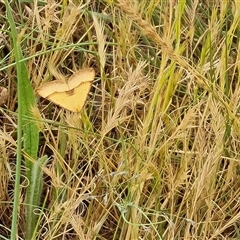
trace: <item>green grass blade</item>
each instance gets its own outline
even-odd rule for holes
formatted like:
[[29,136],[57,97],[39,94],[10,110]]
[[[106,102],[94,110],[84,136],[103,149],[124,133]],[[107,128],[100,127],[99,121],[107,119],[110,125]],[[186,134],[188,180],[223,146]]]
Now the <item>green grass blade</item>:
[[45,164],[47,160],[47,156],[44,156],[40,158],[33,164],[33,168],[31,170],[31,181],[30,179],[31,184],[29,185],[27,198],[28,206],[28,213],[29,213],[27,217],[27,226],[29,230],[26,231],[26,239],[36,239],[33,235],[33,233],[37,231],[35,231],[37,224],[38,215],[34,214],[34,210],[39,206],[40,199],[42,194],[43,173],[42,168]]
[[[11,235],[11,239],[15,239],[17,234],[17,225],[18,219],[17,219],[19,200],[20,171],[21,165],[21,156],[22,144],[21,146],[22,132],[24,139],[24,151],[29,157],[33,159],[37,159],[37,154],[39,142],[39,133],[38,129],[36,125],[30,122],[23,116],[32,117],[31,108],[36,105],[34,95],[32,87],[30,81],[28,77],[28,72],[26,67],[25,62],[21,62],[23,56],[21,50],[20,43],[18,42],[16,26],[14,21],[9,3],[5,1],[7,12],[8,21],[10,25],[11,29],[11,35],[13,43],[15,60],[16,61],[17,77],[18,101],[18,140],[17,153],[16,176],[15,186],[14,205],[14,209],[12,223]],[[31,226],[35,224],[32,218],[31,205],[38,205],[35,200],[37,199],[32,199],[35,203],[27,202],[27,206],[31,206],[27,210],[26,222],[27,222],[26,226],[27,236],[30,236],[33,232],[35,230],[28,226],[29,225]],[[26,158],[25,163],[27,170],[26,175],[30,182],[27,191],[27,195],[31,195],[32,188],[32,184],[37,184],[33,180],[32,175],[34,167],[31,161]],[[31,199],[31,198],[27,196],[27,199]]]

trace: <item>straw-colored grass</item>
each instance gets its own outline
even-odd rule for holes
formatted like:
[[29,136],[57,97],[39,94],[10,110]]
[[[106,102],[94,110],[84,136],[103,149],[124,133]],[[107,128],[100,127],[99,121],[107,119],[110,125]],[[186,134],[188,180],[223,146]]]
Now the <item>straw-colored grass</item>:
[[[240,98],[239,69],[240,50],[239,33],[240,10],[238,1],[127,1],[123,0],[113,1],[53,1],[14,2],[11,6],[20,44],[37,103],[37,107],[32,108],[28,124],[36,124],[40,132],[38,159],[29,158],[34,165],[46,154],[49,160],[41,166],[43,172],[35,173],[42,183],[42,192],[39,205],[33,211],[38,217],[32,239],[50,240],[57,239],[91,240],[116,239],[124,240],[151,239],[177,240],[182,239],[239,239],[240,200],[240,167],[239,140],[240,136],[239,107]],[[16,69],[8,20],[4,16],[6,8],[1,2],[0,63],[0,99],[3,87],[7,89],[8,97],[1,98],[0,124],[0,239],[17,239],[11,235],[15,178],[16,174],[17,122],[18,107]],[[75,71],[89,67],[95,68],[96,76],[82,113],[72,113],[37,96],[36,89],[43,83],[56,79],[67,80]],[[26,196],[28,184],[25,161],[22,162],[17,228],[18,239],[25,239],[28,225],[26,215],[28,202]],[[22,158],[27,155],[23,148]]]

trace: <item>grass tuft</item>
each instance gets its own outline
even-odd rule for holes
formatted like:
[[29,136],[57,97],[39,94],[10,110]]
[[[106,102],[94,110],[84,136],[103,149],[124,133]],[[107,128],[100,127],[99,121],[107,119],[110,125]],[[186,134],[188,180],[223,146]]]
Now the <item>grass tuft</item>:
[[[117,1],[53,1],[13,2],[11,6],[13,19],[10,32],[5,16],[7,5],[0,4],[2,10],[0,40],[5,46],[0,48],[0,95],[5,94],[0,101],[0,213],[0,239],[7,239],[53,239],[194,239],[239,239],[239,173],[239,133],[239,95],[239,4],[235,1]],[[82,113],[72,113],[38,96],[35,90],[42,84],[56,79],[64,81],[75,72],[86,67],[94,68],[96,76]],[[23,147],[19,145],[22,141],[20,130],[26,133],[24,126],[37,127],[34,149],[34,157]],[[25,124],[19,131],[19,117],[21,113],[21,101],[30,93],[31,97],[22,117]],[[29,167],[21,160],[23,156],[29,160],[34,174],[29,178],[26,171]],[[31,90],[19,91],[19,82],[28,80]],[[27,224],[26,209],[34,213],[35,220]],[[23,78],[18,77],[20,65],[26,66]],[[12,28],[16,26],[15,38],[19,41],[12,41]],[[18,203],[13,206],[14,196],[18,195]],[[32,201],[26,196],[31,188],[31,197]],[[10,232],[14,224],[15,230]]]

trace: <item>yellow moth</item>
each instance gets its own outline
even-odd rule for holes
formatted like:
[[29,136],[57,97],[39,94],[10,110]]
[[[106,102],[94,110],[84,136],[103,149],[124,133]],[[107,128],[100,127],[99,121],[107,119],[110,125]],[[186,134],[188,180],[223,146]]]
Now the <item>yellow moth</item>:
[[90,89],[95,76],[95,72],[93,68],[88,68],[79,71],[75,73],[69,78],[67,82],[59,80],[52,81],[42,85],[37,90],[38,94],[42,97],[47,99],[52,102],[70,111],[75,112],[80,112],[84,105]]

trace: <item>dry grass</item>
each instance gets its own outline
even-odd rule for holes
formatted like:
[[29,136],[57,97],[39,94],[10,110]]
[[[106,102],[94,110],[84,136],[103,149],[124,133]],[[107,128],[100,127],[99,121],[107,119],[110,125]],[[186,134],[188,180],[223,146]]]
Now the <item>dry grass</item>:
[[[39,150],[39,156],[48,155],[49,159],[44,169],[42,204],[35,212],[40,216],[35,239],[130,239],[239,239],[240,200],[239,141],[240,134],[238,115],[240,98],[239,75],[239,7],[237,1],[192,1],[188,4],[183,1],[126,1],[120,0],[115,3],[110,1],[72,1],[61,3],[50,1],[43,5],[21,3],[22,14],[17,4],[12,6],[30,77],[34,90],[43,83],[55,79],[65,79],[80,68],[93,67],[97,74],[87,102],[81,114],[71,113],[36,96],[39,108],[32,110],[41,132]],[[1,18],[2,26],[0,38],[2,44],[0,66],[1,86],[8,89],[8,98],[1,110],[0,143],[0,236],[10,238],[16,151],[16,115],[17,109],[15,68],[11,54],[12,46],[8,36],[7,23]],[[24,176],[23,163],[18,233],[24,240],[25,226],[25,196],[27,181]],[[4,5],[0,4],[1,14],[5,13]]]

